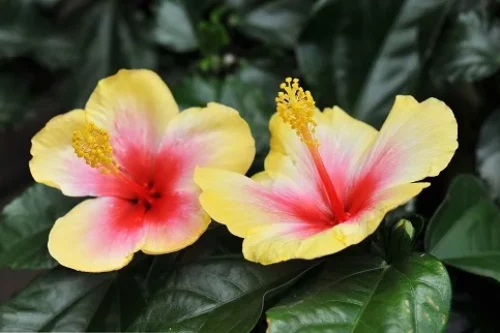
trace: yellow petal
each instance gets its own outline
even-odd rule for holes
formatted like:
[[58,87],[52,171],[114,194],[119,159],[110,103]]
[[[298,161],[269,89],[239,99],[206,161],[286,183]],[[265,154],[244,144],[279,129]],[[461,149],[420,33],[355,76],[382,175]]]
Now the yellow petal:
[[30,153],[34,156],[42,154],[49,150],[56,149],[67,149],[68,147],[72,147],[72,136],[74,131],[85,123],[85,115],[84,111],[80,109],[76,109],[55,117],[50,120],[31,140],[32,145]]
[[458,147],[457,138],[457,123],[452,111],[441,101],[431,98],[419,104],[412,96],[397,96],[393,107],[365,161],[361,164],[360,179],[363,175],[370,174],[380,180],[379,188],[388,188],[407,183],[418,181],[430,176],[436,176],[447,166]]
[[255,156],[255,142],[252,136],[249,126],[236,110],[217,103],[210,103],[204,108],[190,108],[183,111],[169,123],[163,140],[162,149],[174,149],[182,152],[186,155],[192,155],[193,162],[192,171],[196,165],[201,166],[218,168],[244,173],[248,170]]
[[246,260],[257,262],[265,265],[272,264],[292,259],[312,259],[332,254],[359,243],[374,232],[378,227],[387,212],[403,204],[420,193],[421,190],[429,185],[428,183],[414,183],[398,186],[379,193],[378,204],[368,209],[346,222],[324,231],[307,237],[300,237],[300,234],[290,234],[285,225],[270,222],[267,226],[252,229],[247,235],[243,243],[243,253]]
[[101,80],[87,102],[85,109],[88,115],[88,119],[92,121],[102,128],[110,132],[111,136],[124,136],[127,132],[131,135],[139,138],[154,146],[162,136],[169,121],[178,114],[178,107],[168,87],[157,74],[149,70],[120,70],[117,74]]
[[143,246],[144,236],[142,224],[144,215],[144,211],[140,205],[133,205],[128,201],[115,198],[98,198],[84,201],[71,210],[68,214],[58,219],[50,232],[48,246],[50,254],[62,265],[76,270],[88,272],[101,272],[117,270],[125,266],[132,260],[133,254]]
[[111,195],[124,196],[129,192],[125,186],[115,178],[104,175],[97,170],[87,165],[83,159],[77,157],[72,146],[71,139],[74,131],[85,124],[85,115],[83,110],[75,110],[55,117],[48,122],[45,127],[32,138],[32,146],[31,150],[32,158],[29,163],[31,173],[35,181],[60,189],[67,196],[84,196]]
[[[263,264],[270,264],[297,258],[311,259],[334,253],[360,242],[374,232],[388,211],[407,202],[430,184],[422,183],[406,184],[378,192],[373,205],[346,222],[332,226],[322,226],[319,218],[323,212],[306,208],[315,204],[309,197],[298,198],[285,198],[290,193],[271,193],[270,189],[246,177],[230,172],[215,169],[197,168],[195,175],[195,181],[203,190],[200,201],[204,209],[217,221],[226,225],[232,234],[244,238],[243,252],[246,259]],[[261,174],[256,179],[266,182],[270,179]],[[301,206],[306,207],[302,210],[295,210]]]

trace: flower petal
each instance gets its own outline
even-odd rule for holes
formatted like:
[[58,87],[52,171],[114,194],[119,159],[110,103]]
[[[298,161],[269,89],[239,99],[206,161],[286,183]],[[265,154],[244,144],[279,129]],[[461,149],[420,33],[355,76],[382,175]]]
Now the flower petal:
[[195,165],[219,168],[244,174],[249,168],[255,156],[255,142],[252,136],[249,126],[236,110],[217,103],[210,103],[204,108],[190,108],[183,111],[170,122],[163,138],[162,149],[163,154],[176,152],[185,156],[192,156],[189,172],[191,178]]
[[68,214],[58,219],[50,233],[48,247],[51,254],[61,265],[80,271],[91,272],[101,272],[117,270],[125,266],[131,261],[133,254],[142,247],[144,240],[143,225],[144,207],[140,205],[135,205],[128,201],[114,198],[98,198],[84,201],[71,210]]
[[[244,238],[255,229],[264,228],[272,224],[279,224],[287,228],[289,232],[296,232],[306,236],[323,231],[331,227],[328,208],[315,202],[314,198],[309,197],[298,190],[289,191],[290,187],[274,186],[268,188],[253,180],[236,173],[222,170],[206,168],[197,168],[195,172],[195,181],[202,189],[200,200],[202,207],[217,221],[226,225],[233,234]],[[263,180],[262,175],[258,175],[259,182]]]
[[[360,161],[362,157],[373,143],[377,135],[377,131],[370,126],[349,116],[340,107],[326,108],[323,112],[316,111],[314,119],[317,124],[315,135],[320,144],[319,149],[320,154],[334,184],[336,190],[340,198],[345,198],[345,191],[355,175],[355,167]],[[300,140],[293,129],[276,114],[270,120],[271,142],[271,150],[265,161],[265,170],[272,176],[277,174],[277,177],[286,176],[300,184],[301,191],[307,191],[310,195],[322,200],[322,186],[312,159],[305,144]]]
[[78,158],[74,152],[71,140],[73,132],[85,124],[85,115],[83,110],[74,110],[65,114],[57,116],[50,120],[43,129],[33,137],[31,152],[33,157],[29,164],[31,173],[35,181],[60,189],[67,196],[95,196],[99,195],[120,196],[127,196],[128,188],[121,182],[109,175],[105,175],[87,165],[83,159]]
[[192,193],[173,193],[168,196],[163,198],[147,212],[145,218],[146,238],[145,243],[141,249],[144,252],[148,254],[162,254],[177,251],[186,247],[194,243],[206,230],[210,222],[210,218],[201,207],[198,200],[199,192]]
[[142,251],[152,254],[173,252],[188,246],[198,239],[207,228],[210,222],[210,218],[201,207],[198,199],[200,191],[193,180],[195,166],[210,166],[242,173],[246,172],[252,163],[255,153],[255,143],[248,125],[234,109],[215,103],[209,103],[206,108],[191,108],[182,112],[169,123],[158,155],[156,160],[154,185],[162,195],[158,204],[153,205],[146,215],[147,239]]
[[[295,198],[293,193],[270,192],[266,178],[261,173],[257,176],[259,183],[240,175],[216,169],[198,168],[195,173],[195,181],[203,190],[200,201],[204,209],[217,221],[227,226],[231,233],[245,239],[243,243],[243,252],[246,259],[263,264],[270,264],[295,258],[310,259],[334,253],[361,241],[374,232],[388,211],[406,202],[430,184],[426,183],[407,184],[378,192],[376,200],[377,205],[370,207],[346,222],[333,226],[325,218],[329,214],[307,197]],[[264,186],[259,182],[264,180]]]
[[361,183],[368,177],[375,180],[378,189],[384,189],[407,183],[415,182],[430,176],[436,176],[447,166],[458,147],[457,138],[457,123],[452,111],[441,101],[431,98],[419,104],[412,96],[397,96],[394,105],[373,146],[363,162],[358,173],[358,178]]
[[147,183],[153,175],[152,165],[159,146],[169,122],[179,114],[178,107],[169,89],[157,74],[148,70],[120,70],[117,74],[101,80],[90,97],[85,109],[89,120],[94,122],[98,127],[107,130],[110,134],[114,155],[120,167],[124,170],[138,183]]
[[121,70],[116,74],[101,80],[91,95],[84,109],[88,112],[88,118],[100,127],[109,131],[112,136],[132,135],[147,141],[151,141],[161,138],[169,121],[179,113],[178,107],[168,87],[157,74],[149,70]]

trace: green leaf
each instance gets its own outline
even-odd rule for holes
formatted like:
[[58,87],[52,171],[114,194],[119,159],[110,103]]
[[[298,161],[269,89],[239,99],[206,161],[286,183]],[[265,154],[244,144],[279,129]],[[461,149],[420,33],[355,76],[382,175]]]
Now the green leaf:
[[487,276],[500,281],[500,211],[488,196],[488,192],[478,179],[469,175],[457,176],[450,186],[446,197],[432,218],[426,234],[425,244],[428,252],[448,264],[472,273]]
[[491,75],[500,68],[500,20],[495,20],[490,24],[484,15],[472,11],[465,13],[460,13],[448,29],[445,30],[437,47],[433,58],[432,71],[436,77],[450,81],[477,81],[485,78]]
[[82,56],[82,63],[76,67],[66,84],[72,102],[72,107],[83,107],[98,81],[103,78],[116,73],[119,68],[146,68],[155,69],[157,65],[157,55],[153,44],[147,39],[151,26],[145,18],[140,16],[133,3],[123,2],[116,0],[95,1],[92,6],[81,13],[77,20],[68,28],[75,32],[80,45],[84,52]]
[[133,322],[140,312],[146,305],[145,293],[141,284],[142,280],[136,277],[129,271],[131,267],[128,267],[120,271],[107,291],[106,295],[103,296],[100,302],[95,304],[94,314],[87,326],[87,331],[96,332],[121,332]]
[[319,1],[313,15],[301,36],[296,50],[300,69],[320,106],[338,105],[355,117],[376,126],[383,122],[397,94],[410,94],[415,92],[424,63],[427,59],[442,25],[443,20],[454,0],[375,0],[371,1],[357,0]]
[[500,165],[500,111],[498,110],[490,115],[484,122],[480,132],[479,140],[476,152],[479,173],[484,180],[488,183],[493,197],[498,198],[500,197],[500,176],[498,172],[498,169]]
[[72,331],[85,331],[90,321],[110,284],[113,274],[85,274],[61,268],[57,268],[37,278],[27,287],[10,300],[0,305],[0,331],[9,332]]
[[195,29],[188,11],[184,3],[178,1],[162,0],[156,9],[156,18],[155,27],[153,31],[153,39],[160,45],[173,49],[174,51],[181,52],[194,51],[198,46],[198,42]]
[[47,249],[48,234],[57,218],[61,217],[79,201],[79,199],[65,197],[59,190],[53,189],[37,183],[25,191],[21,196],[14,200],[4,208],[0,216],[0,267],[5,267],[17,269],[40,269],[53,267],[57,264],[50,256]]
[[35,0],[4,0],[0,8],[0,45],[2,45],[0,52],[0,60],[10,59],[15,57],[24,56],[30,56],[44,66],[50,69],[57,69],[70,67],[75,64],[78,59],[78,54],[76,46],[68,34],[57,26],[41,13]]
[[270,333],[306,332],[310,333],[337,332],[348,332],[352,333],[363,332],[411,332],[418,333],[441,332],[446,324],[450,307],[451,289],[449,278],[445,268],[441,263],[432,257],[424,254],[414,254],[398,265],[389,266],[380,258],[368,255],[360,256],[334,256],[314,280],[303,283],[303,288],[294,292],[292,297],[267,312]]
[[238,18],[237,23],[240,30],[249,36],[272,45],[277,45],[285,47],[294,47],[311,10],[311,4],[306,1],[300,0],[277,0],[261,4],[257,7],[250,10],[242,12]]
[[295,279],[304,271],[297,262],[284,265],[263,266],[249,262],[237,257],[220,257],[200,261],[180,267],[157,281],[155,291],[151,296],[147,307],[142,314],[127,331],[154,332],[162,331],[169,332],[244,333],[252,330],[260,317],[262,312],[264,299],[267,293],[289,285]]
[[191,107],[197,107],[204,106],[210,102],[217,101],[219,98],[222,81],[215,78],[208,78],[195,75],[196,76],[187,76],[177,85],[171,88],[174,96],[175,96],[176,101],[181,109],[185,109]]

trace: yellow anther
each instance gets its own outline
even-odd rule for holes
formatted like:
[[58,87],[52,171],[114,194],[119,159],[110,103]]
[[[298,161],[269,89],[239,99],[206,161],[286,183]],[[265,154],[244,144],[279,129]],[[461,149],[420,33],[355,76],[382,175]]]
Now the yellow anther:
[[285,92],[279,92],[275,100],[277,104],[277,112],[285,122],[289,123],[303,142],[309,145],[319,146],[318,140],[314,139],[313,134],[317,125],[313,118],[315,111],[315,102],[310,92],[311,91],[304,91],[302,87],[299,86],[299,79],[295,78],[287,77],[280,87]]
[[87,164],[94,168],[98,168],[103,173],[113,173],[117,171],[117,165],[114,160],[113,151],[110,141],[110,136],[106,131],[98,127],[93,123],[87,121],[83,127],[74,131],[72,138],[72,145],[77,156],[84,159]]

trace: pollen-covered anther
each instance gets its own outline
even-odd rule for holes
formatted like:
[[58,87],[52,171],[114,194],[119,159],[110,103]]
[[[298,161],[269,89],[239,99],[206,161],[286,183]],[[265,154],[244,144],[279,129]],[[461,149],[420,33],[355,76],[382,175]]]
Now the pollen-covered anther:
[[280,86],[283,91],[279,92],[276,98],[277,108],[277,112],[285,122],[290,124],[304,143],[317,146],[319,145],[317,140],[312,137],[316,126],[317,125],[313,118],[315,111],[315,102],[309,90],[305,92],[299,84],[299,79],[288,77]]
[[84,159],[87,164],[94,168],[98,168],[103,173],[112,173],[116,171],[118,167],[114,159],[112,146],[111,146],[109,133],[98,127],[93,122],[86,122],[86,124],[81,128],[74,131],[72,138],[72,145],[77,156]]

